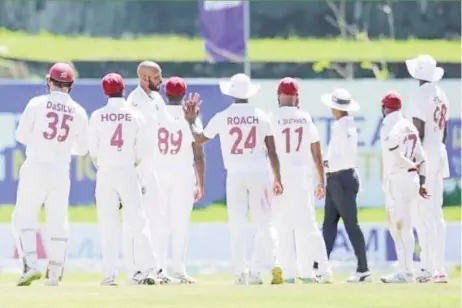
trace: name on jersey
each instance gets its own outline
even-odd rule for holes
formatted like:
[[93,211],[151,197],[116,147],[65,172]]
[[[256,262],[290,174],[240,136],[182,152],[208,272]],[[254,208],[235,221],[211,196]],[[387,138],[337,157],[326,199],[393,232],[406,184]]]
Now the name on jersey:
[[307,120],[304,118],[288,118],[286,119],[279,119],[278,121],[278,125],[283,125],[300,124],[307,124]]
[[128,113],[104,113],[106,114],[101,114],[101,121],[103,122],[108,121],[112,122],[127,121],[129,122],[132,121],[132,115]]
[[227,125],[252,125],[260,123],[258,117],[252,116],[237,116],[233,117],[228,117],[227,120]]
[[64,104],[59,103],[55,103],[48,101],[50,102],[47,102],[46,108],[49,109],[56,111],[61,112],[72,114],[76,113],[75,112],[75,108]]

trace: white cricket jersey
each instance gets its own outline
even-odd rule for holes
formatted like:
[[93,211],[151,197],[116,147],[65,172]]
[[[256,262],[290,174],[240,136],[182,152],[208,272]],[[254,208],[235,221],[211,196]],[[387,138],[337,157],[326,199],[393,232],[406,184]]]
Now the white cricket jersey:
[[217,114],[210,120],[203,133],[205,137],[212,139],[218,134],[220,138],[222,154],[225,167],[229,173],[269,172],[269,165],[267,161],[267,154],[265,143],[266,136],[272,136],[273,134],[270,121],[267,115],[260,109],[246,103],[240,104],[235,103]]
[[150,154],[149,146],[146,141],[144,118],[136,111],[127,105],[124,98],[108,98],[107,105],[93,112],[90,119],[90,123],[89,146],[90,154],[98,169],[105,168],[134,167]]
[[192,144],[195,141],[188,123],[184,117],[182,106],[172,105],[167,105],[166,107],[172,118],[168,117],[160,118],[157,134],[158,144],[158,150],[160,154],[156,162],[158,172],[172,174],[172,175],[177,174],[180,176],[184,176],[185,172],[193,173],[193,169],[194,158]]
[[309,114],[294,107],[281,107],[270,115],[270,119],[273,129],[276,147],[281,167],[281,173],[303,173],[308,170],[311,174],[312,164],[311,144],[319,141],[319,133]]
[[353,116],[344,116],[332,124],[331,137],[328,146],[326,158],[328,162],[328,172],[336,172],[349,169],[356,168],[357,151],[358,147],[358,137],[356,125]]
[[47,95],[37,96],[30,100],[20,118],[16,133],[16,140],[26,146],[26,160],[41,163],[51,163],[70,167],[71,155],[75,155],[84,156],[88,151],[88,117],[85,110],[66,93],[53,91]]
[[384,180],[388,178],[388,176],[395,173],[407,171],[408,168],[399,163],[392,150],[401,152],[402,154],[412,162],[421,157],[424,157],[423,150],[418,134],[417,130],[411,121],[403,117],[402,113],[398,111],[388,114],[384,119],[380,134],[381,140],[383,167],[383,176]]
[[445,125],[449,119],[449,103],[446,95],[442,89],[434,83],[426,83],[422,85],[412,94],[410,102],[406,115],[408,119],[412,122],[412,118],[417,118],[425,122],[425,134],[423,142],[423,146],[427,151],[434,149],[439,152],[439,145],[442,143]]

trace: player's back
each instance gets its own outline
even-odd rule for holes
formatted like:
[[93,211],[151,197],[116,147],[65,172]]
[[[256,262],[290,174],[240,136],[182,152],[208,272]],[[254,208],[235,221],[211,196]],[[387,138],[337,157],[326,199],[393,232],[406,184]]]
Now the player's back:
[[158,171],[171,174],[178,170],[180,175],[185,171],[188,172],[192,170],[193,164],[193,155],[192,144],[194,140],[188,124],[184,117],[183,109],[181,105],[166,105],[167,115],[159,118],[157,135],[159,155],[156,163]]
[[242,104],[234,103],[226,109],[221,112],[218,118],[220,122],[217,130],[219,134],[224,164],[229,173],[240,172],[240,173],[257,172],[266,172],[269,168],[266,154],[265,137],[273,135],[270,122],[268,116],[260,109],[246,103]]
[[57,165],[69,166],[71,159],[71,155],[77,139],[80,134],[85,134],[88,126],[88,118],[85,110],[66,93],[54,91],[46,95],[36,97],[31,100],[27,108],[31,108],[31,112],[26,111],[33,122],[32,130],[27,138],[26,147],[26,152],[27,160],[43,163],[51,163]]
[[411,99],[410,106],[408,113],[408,117],[412,122],[412,117],[416,117],[425,122],[425,136],[423,141],[423,145],[428,151],[431,148],[439,149],[437,145],[442,144],[445,126],[449,118],[449,103],[446,95],[440,87],[434,83],[427,83],[422,85],[416,90]]
[[391,152],[389,147],[398,147],[396,150],[400,152],[411,161],[415,161],[417,152],[422,150],[422,146],[418,136],[418,131],[410,120],[401,116],[392,123],[391,122],[389,127],[385,127],[383,133],[383,154],[384,176],[385,177],[390,174],[398,172],[407,171],[407,169],[403,169],[400,164],[396,161],[396,157]]
[[296,107],[282,107],[270,114],[270,118],[274,134],[277,152],[281,166],[281,172],[286,173],[301,173],[308,168],[312,167],[311,144],[319,141],[319,135],[310,115],[305,112],[300,110]]
[[139,144],[140,138],[144,133],[142,125],[143,121],[141,114],[126,104],[124,98],[110,98],[107,105],[97,110],[92,114],[90,122],[90,154],[96,159],[98,168],[110,167],[111,168],[121,168],[134,167],[139,158],[138,147],[144,145]]

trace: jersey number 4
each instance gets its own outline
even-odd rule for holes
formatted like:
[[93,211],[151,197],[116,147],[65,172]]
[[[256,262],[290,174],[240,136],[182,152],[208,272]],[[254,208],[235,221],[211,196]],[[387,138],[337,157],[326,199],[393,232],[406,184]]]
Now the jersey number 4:
[[112,136],[110,141],[110,145],[116,147],[120,151],[122,148],[124,144],[123,136],[122,133],[123,129],[122,123],[119,123],[116,128]]
[[[48,140],[52,140],[56,138],[57,142],[64,142],[68,138],[70,130],[69,124],[73,121],[73,116],[66,114],[63,115],[62,120],[56,112],[51,111],[46,114],[46,118],[49,120],[48,127],[47,131],[43,132],[43,137]],[[59,135],[58,133],[59,130]]]
[[177,154],[180,150],[182,145],[183,138],[182,131],[180,130],[176,133],[177,134],[169,132],[166,128],[159,128],[158,133],[158,147],[161,154],[165,155],[169,154],[173,155]]
[[[285,149],[286,153],[290,153],[291,151],[291,131],[289,127],[288,127],[283,130],[282,131],[282,132],[285,136]],[[297,139],[296,143],[295,152],[298,152],[300,148],[302,140],[303,134],[303,127],[299,127],[293,131],[297,135]]]
[[233,127],[229,130],[229,134],[234,136],[235,134],[236,138],[236,139],[231,149],[231,154],[239,154],[237,155],[243,154],[245,148],[246,149],[254,149],[256,145],[256,126],[252,126],[243,144],[243,147],[241,147],[241,143],[243,139],[243,132],[241,128],[239,127]]

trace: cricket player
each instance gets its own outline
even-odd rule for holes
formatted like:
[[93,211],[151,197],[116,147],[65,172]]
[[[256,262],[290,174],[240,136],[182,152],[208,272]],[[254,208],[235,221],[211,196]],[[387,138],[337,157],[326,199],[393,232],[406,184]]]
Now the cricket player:
[[16,140],[26,146],[26,158],[20,169],[16,204],[12,219],[16,243],[23,265],[23,272],[18,282],[18,286],[28,286],[35,280],[40,279],[42,275],[38,267],[38,259],[36,249],[36,234],[38,227],[38,216],[40,208],[44,204],[47,217],[47,226],[50,242],[48,249],[49,260],[46,275],[48,279],[46,285],[57,286],[63,275],[63,268],[66,258],[67,245],[69,233],[67,212],[70,187],[69,171],[72,154],[82,156],[88,152],[88,118],[84,109],[69,96],[74,80],[74,73],[71,66],[65,63],[56,63],[51,68],[47,77],[48,94],[35,97],[30,100],[21,116],[16,132]]
[[449,104],[446,94],[436,83],[444,76],[444,69],[437,66],[435,59],[429,55],[421,55],[416,58],[407,60],[406,64],[409,74],[415,79],[419,81],[419,86],[414,92],[410,100],[407,116],[413,123],[418,131],[420,139],[427,156],[427,170],[432,176],[427,179],[427,185],[430,197],[429,199],[420,198],[414,217],[421,250],[421,270],[417,277],[418,282],[427,282],[432,280],[438,283],[445,283],[449,281],[445,268],[445,258],[446,228],[442,210],[443,202],[443,179],[449,177],[449,170],[448,159],[445,145],[447,134],[447,123],[449,119]]
[[[260,273],[262,269],[262,253],[255,253],[250,265],[250,272],[247,276],[245,240],[246,217],[249,209],[256,228],[255,241],[259,243],[266,241],[271,242],[271,251],[273,263],[272,278],[271,284],[283,284],[282,270],[279,264],[277,232],[272,222],[272,193],[277,195],[282,194],[283,189],[279,167],[279,161],[275,148],[273,134],[268,116],[264,112],[248,103],[249,99],[258,92],[260,86],[253,83],[246,74],[236,74],[229,80],[220,82],[221,93],[232,97],[235,101],[232,105],[215,115],[210,121],[202,133],[197,131],[195,127],[191,126],[197,142],[203,144],[219,135],[224,164],[227,171],[226,193],[227,205],[232,246],[232,262],[235,268],[235,284],[263,284]],[[195,94],[185,104],[185,117],[192,122],[198,114],[199,95]],[[273,183],[273,192],[271,192],[271,177],[267,157],[271,163]]]
[[[314,275],[312,265],[315,258],[318,262],[319,276],[319,282],[330,282],[332,275],[328,260],[325,244],[315,218],[315,207],[312,194],[319,199],[325,197],[324,176],[324,170],[318,131],[309,114],[298,109],[298,84],[293,78],[284,78],[279,83],[277,92],[279,105],[279,109],[271,114],[270,118],[274,132],[275,143],[281,166],[281,174],[284,179],[285,187],[284,194],[275,197],[275,202],[277,217],[277,226],[281,251],[281,264],[284,271],[284,283],[294,283],[297,275],[297,263],[299,267],[299,276],[304,283],[313,283],[318,281]],[[312,177],[312,161],[314,161],[317,174],[317,184],[313,190]]]
[[428,195],[425,187],[426,177],[426,158],[417,131],[412,122],[404,118],[401,112],[401,99],[396,93],[389,93],[382,100],[383,125],[381,129],[381,141],[383,165],[383,188],[385,196],[385,204],[388,215],[389,229],[395,244],[399,266],[398,272],[382,277],[381,281],[385,283],[410,283],[414,281],[413,261],[414,243],[413,228],[411,219],[412,209],[416,202],[419,194],[425,199]]
[[[162,82],[162,71],[160,66],[156,63],[152,61],[143,61],[138,66],[137,71],[139,82],[138,87],[129,94],[127,101],[130,106],[140,112],[143,116],[145,120],[150,147],[154,150],[150,158],[147,158],[138,168],[143,191],[143,200],[152,233],[151,239],[153,244],[154,252],[158,255],[165,245],[165,234],[167,227],[165,206],[160,202],[159,187],[159,180],[157,174],[157,158],[160,154],[158,150],[158,120],[162,118],[168,118],[169,116],[166,112],[165,103],[160,93]],[[164,284],[179,283],[179,281],[171,277],[166,276],[165,269],[161,268],[159,263],[157,271],[158,278]],[[144,258],[150,254],[141,254],[136,258]],[[131,238],[127,236],[125,240],[131,242]],[[144,249],[140,246],[138,250]],[[131,263],[134,265],[134,259]]]
[[[107,104],[93,113],[90,120],[89,149],[92,160],[97,170],[95,195],[98,218],[101,227],[103,266],[104,278],[101,285],[116,285],[116,276],[119,251],[118,242],[120,232],[119,217],[119,203],[123,204],[124,231],[129,231],[129,236],[133,237],[132,242],[124,246],[124,255],[129,257],[127,261],[129,269],[132,265],[130,257],[137,253],[137,246],[152,247],[149,236],[147,222],[143,205],[141,187],[136,167],[145,159],[149,158],[150,150],[145,131],[144,120],[139,113],[126,104],[124,97],[124,81],[120,75],[112,73],[105,76],[102,80],[102,86],[105,94],[108,98]],[[148,279],[148,274],[154,262],[154,255],[149,255],[151,263],[137,263],[139,272],[131,279],[139,284],[154,284],[153,279]],[[145,249],[147,253],[152,253],[152,249]]]
[[[152,237],[164,237],[159,240],[162,249],[158,252],[160,268],[167,269],[168,246],[171,235],[173,267],[173,277],[181,283],[188,284],[195,283],[194,279],[186,275],[185,261],[191,212],[194,204],[202,198],[204,190],[204,176],[205,166],[203,148],[201,144],[196,143],[183,113],[183,100],[187,87],[183,79],[179,77],[170,77],[165,84],[165,91],[168,101],[167,109],[173,120],[169,117],[163,117],[159,119],[159,127],[157,131],[159,156],[156,170],[159,178],[160,196],[160,201],[165,210],[166,227],[163,234],[158,234],[153,230]],[[197,117],[195,125],[202,130],[202,124]]]

